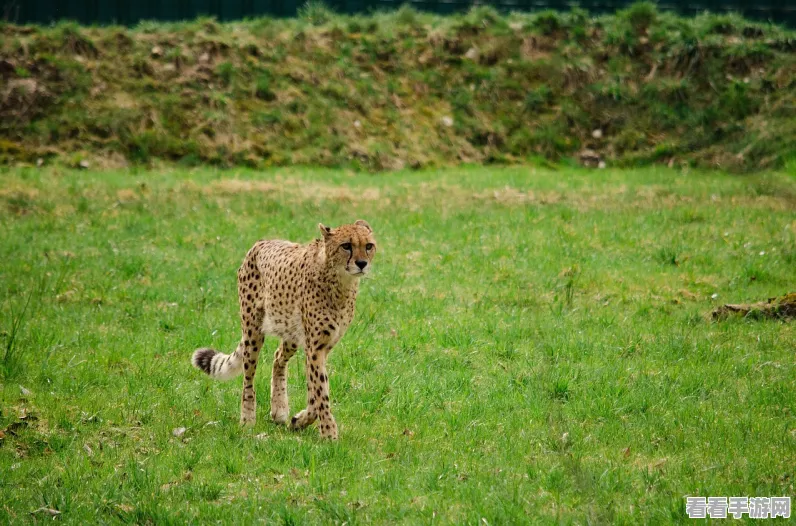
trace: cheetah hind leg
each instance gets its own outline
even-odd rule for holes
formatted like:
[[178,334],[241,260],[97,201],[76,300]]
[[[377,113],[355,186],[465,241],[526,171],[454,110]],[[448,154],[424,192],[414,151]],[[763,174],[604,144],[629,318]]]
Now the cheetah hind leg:
[[240,424],[246,426],[253,426],[256,421],[256,396],[254,386],[254,381],[259,353],[264,341],[264,336],[261,332],[257,332],[247,339],[247,335],[243,337],[244,357],[244,374],[243,389],[241,401],[241,413]]
[[287,366],[290,359],[296,352],[298,348],[297,344],[283,340],[275,353],[271,381],[271,417],[276,424],[286,424],[290,413],[287,392]]

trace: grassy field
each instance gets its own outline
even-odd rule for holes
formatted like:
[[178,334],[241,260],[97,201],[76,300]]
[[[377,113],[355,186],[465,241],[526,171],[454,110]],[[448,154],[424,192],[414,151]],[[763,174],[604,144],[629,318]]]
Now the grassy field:
[[[793,496],[796,447],[795,324],[763,319],[708,320],[704,315],[720,303],[765,299],[796,288],[796,179],[788,173],[734,176],[663,169],[630,171],[520,168],[473,168],[374,175],[312,170],[107,172],[13,169],[0,173],[0,323],[0,523],[44,521],[54,509],[64,523],[368,523],[533,523],[622,524],[685,522],[685,496]],[[259,238],[313,239],[320,221],[334,225],[367,218],[381,243],[372,278],[363,283],[356,320],[330,359],[332,402],[342,438],[336,444],[320,441],[316,427],[295,434],[268,421],[268,365],[258,374],[258,423],[251,431],[238,428],[240,381],[217,384],[189,366],[194,348],[209,345],[230,352],[239,340],[235,272],[247,249]],[[291,362],[289,384],[293,413],[304,404],[303,357]],[[267,340],[263,361],[269,365],[277,341]]]

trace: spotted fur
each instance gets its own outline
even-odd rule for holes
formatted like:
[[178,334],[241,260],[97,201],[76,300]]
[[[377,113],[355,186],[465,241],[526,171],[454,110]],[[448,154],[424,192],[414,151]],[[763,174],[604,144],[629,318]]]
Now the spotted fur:
[[334,346],[344,335],[353,318],[359,279],[370,272],[377,248],[372,229],[366,221],[360,220],[334,229],[319,224],[322,237],[306,245],[277,240],[261,240],[250,249],[238,271],[238,284],[242,337],[234,353],[227,355],[208,348],[196,349],[192,358],[193,365],[216,379],[227,380],[244,373],[241,413],[241,424],[254,424],[256,417],[254,379],[259,355],[266,334],[279,337],[281,341],[274,356],[271,384],[271,418],[279,424],[287,424],[289,412],[287,392],[287,363],[299,348],[304,348],[306,357],[307,406],[290,420],[290,428],[301,429],[319,420],[320,436],[334,439],[338,438],[338,428],[331,411],[326,361]]

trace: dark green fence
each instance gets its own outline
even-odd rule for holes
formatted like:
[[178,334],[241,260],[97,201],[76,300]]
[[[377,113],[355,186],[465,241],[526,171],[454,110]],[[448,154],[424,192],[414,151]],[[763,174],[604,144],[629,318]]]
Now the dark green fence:
[[[0,4],[3,8],[0,14],[5,20],[17,23],[36,23],[45,24],[59,20],[74,20],[86,24],[133,24],[141,20],[184,20],[209,15],[223,21],[266,15],[281,17],[295,16],[303,0],[15,0],[0,0]],[[684,14],[694,14],[707,10],[715,12],[735,11],[751,18],[796,26],[796,0],[664,0],[657,3],[661,9],[672,9]],[[325,3],[339,13],[353,13],[396,8],[405,3],[411,4],[418,9],[445,14],[467,9],[477,2],[461,0],[330,0]],[[610,12],[631,4],[633,0],[488,0],[480,3],[490,4],[502,10],[531,11],[545,9],[567,9],[577,5],[594,13]]]

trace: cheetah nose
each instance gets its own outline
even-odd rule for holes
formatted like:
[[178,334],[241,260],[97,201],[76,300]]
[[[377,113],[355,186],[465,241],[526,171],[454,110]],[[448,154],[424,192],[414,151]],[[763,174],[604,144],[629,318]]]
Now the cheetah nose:
[[367,265],[367,261],[363,260],[357,260],[356,263],[357,267],[361,270],[363,270]]

